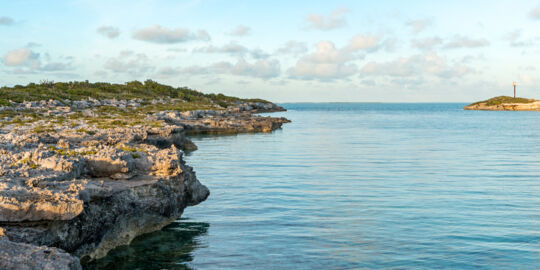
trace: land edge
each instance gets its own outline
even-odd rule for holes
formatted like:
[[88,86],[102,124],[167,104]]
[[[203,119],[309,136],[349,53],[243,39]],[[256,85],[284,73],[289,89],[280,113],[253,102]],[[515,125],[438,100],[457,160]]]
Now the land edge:
[[[143,136],[133,136],[133,130],[128,128],[112,131],[128,137],[121,143],[134,144],[147,144],[157,149],[136,151],[133,155],[146,153],[153,162],[147,171],[140,170],[135,163],[132,175],[123,181],[126,173],[122,169],[110,171],[104,168],[98,168],[88,159],[84,165],[73,162],[66,167],[63,159],[52,165],[52,170],[63,172],[49,179],[40,179],[39,183],[26,183],[37,189],[47,187],[40,181],[52,181],[56,185],[67,180],[77,181],[80,177],[87,178],[74,194],[67,196],[67,202],[54,201],[57,205],[49,206],[53,213],[45,213],[27,207],[18,209],[25,212],[22,216],[12,213],[0,212],[0,269],[16,269],[25,264],[28,269],[81,269],[80,259],[84,263],[104,256],[112,249],[120,245],[125,245],[138,235],[158,230],[180,217],[185,207],[198,204],[208,198],[209,190],[198,181],[192,168],[186,165],[179,149],[195,151],[196,147],[185,134],[223,134],[253,132],[271,132],[290,120],[282,118],[256,116],[257,113],[284,111],[283,108],[272,103],[252,103],[246,102],[223,111],[199,110],[184,112],[165,111],[157,116],[167,124],[162,127],[143,130]],[[85,141],[92,141],[94,137],[85,139],[78,144],[67,138],[49,133],[34,134],[32,139],[55,145],[68,145],[68,149],[75,148]],[[117,167],[115,162],[119,160],[108,157],[108,161],[101,165]],[[32,203],[37,204],[44,202],[44,198],[37,196]],[[32,150],[36,151],[36,147],[24,145],[23,150]],[[5,209],[5,201],[0,203],[0,210]],[[80,236],[83,241],[71,238]],[[45,163],[39,157],[36,162]],[[78,202],[68,201],[75,198]],[[63,196],[61,188],[58,193]]]
[[495,111],[540,111],[540,100],[531,99],[523,98],[516,98],[505,96],[499,96],[483,101],[476,102],[468,105],[463,108],[465,110],[472,110]]

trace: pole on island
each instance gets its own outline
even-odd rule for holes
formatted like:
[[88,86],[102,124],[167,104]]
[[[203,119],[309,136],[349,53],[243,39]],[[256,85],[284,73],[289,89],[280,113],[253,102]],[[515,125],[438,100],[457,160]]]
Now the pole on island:
[[515,82],[512,83],[514,90],[514,98],[516,98],[516,89],[517,83]]

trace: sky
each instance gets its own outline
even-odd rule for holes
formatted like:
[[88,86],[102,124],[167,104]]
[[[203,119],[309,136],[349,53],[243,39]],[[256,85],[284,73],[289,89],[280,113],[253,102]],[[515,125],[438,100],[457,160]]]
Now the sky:
[[518,96],[540,99],[540,1],[533,0],[417,1],[386,0],[376,1],[259,1],[209,0],[189,1],[169,0],[111,1],[91,0],[53,1],[31,0],[0,0],[0,86],[9,86],[44,81],[80,81],[124,83],[128,81],[149,79],[176,87],[185,86],[207,93],[219,93],[248,98],[262,98],[277,102],[469,102],[501,95],[513,95],[512,82],[518,82]]

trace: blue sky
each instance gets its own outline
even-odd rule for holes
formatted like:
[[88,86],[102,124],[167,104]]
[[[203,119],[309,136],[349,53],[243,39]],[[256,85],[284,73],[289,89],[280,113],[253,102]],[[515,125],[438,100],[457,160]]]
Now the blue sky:
[[84,0],[60,1],[0,0],[0,85],[25,84],[42,80],[66,81],[79,80],[118,82],[150,79],[175,86],[187,86],[205,92],[217,92],[244,97],[259,97],[281,102],[308,101],[374,101],[411,102],[472,101],[512,93],[511,82],[517,80],[519,96],[540,98],[540,1],[282,1],[175,1],[171,0],[115,1]]

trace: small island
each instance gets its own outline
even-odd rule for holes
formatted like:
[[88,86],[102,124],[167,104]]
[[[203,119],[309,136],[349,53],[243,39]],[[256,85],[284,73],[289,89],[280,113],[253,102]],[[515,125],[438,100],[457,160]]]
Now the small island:
[[503,96],[499,96],[490,99],[473,103],[464,107],[465,110],[478,110],[501,111],[540,111],[540,100],[531,99],[515,97]]

